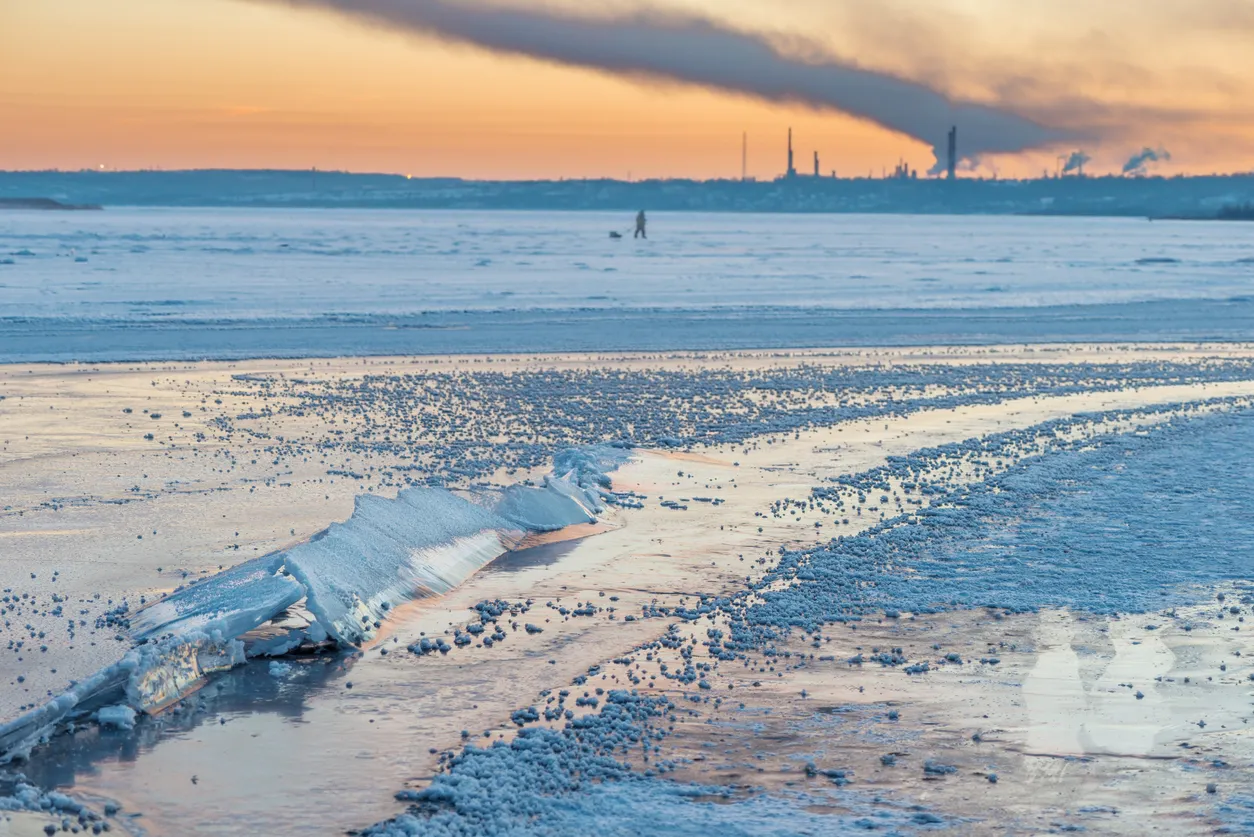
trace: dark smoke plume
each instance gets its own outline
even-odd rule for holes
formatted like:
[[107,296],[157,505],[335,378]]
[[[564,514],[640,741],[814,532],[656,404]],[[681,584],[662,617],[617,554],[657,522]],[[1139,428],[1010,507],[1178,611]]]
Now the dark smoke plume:
[[1086,152],[1077,150],[1071,153],[1066,160],[1062,170],[1062,174],[1068,174],[1074,172],[1082,173],[1084,168],[1092,159]]
[[810,60],[785,54],[764,35],[739,31],[712,20],[645,11],[614,17],[584,17],[554,10],[481,5],[460,0],[270,0],[292,6],[330,10],[368,22],[492,50],[623,75],[668,80],[751,96],[774,102],[790,102],[847,113],[930,144],[940,160],[950,126],[959,125],[961,158],[972,159],[984,154],[1017,152],[1063,140],[1066,136],[1019,115],[987,105],[952,100],[925,86],[830,57]]
[[1123,166],[1123,175],[1142,175],[1146,173],[1151,163],[1162,161],[1169,161],[1172,157],[1166,149],[1155,149],[1146,147],[1134,155]]

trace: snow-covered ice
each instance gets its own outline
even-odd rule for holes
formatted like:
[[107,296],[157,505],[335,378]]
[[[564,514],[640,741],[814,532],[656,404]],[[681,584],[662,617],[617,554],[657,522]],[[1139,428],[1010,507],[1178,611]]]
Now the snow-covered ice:
[[1254,242],[1228,225],[1175,223],[1127,219],[907,216],[657,214],[647,243],[609,240],[605,234],[625,220],[616,214],[467,211],[111,208],[100,213],[7,213],[0,217],[0,252],[16,262],[1,269],[0,310],[8,317],[98,317],[132,319],[269,318],[328,314],[387,315],[471,309],[692,308],[775,306],[847,308],[975,308],[1131,302],[1156,299],[1219,298],[1248,293],[1254,269]]
[[[1254,280],[1254,241],[1233,225],[1117,219],[1000,217],[659,214],[647,242],[611,241],[605,233],[623,221],[614,214],[337,210],[113,208],[100,213],[7,213],[0,218],[0,252],[13,263],[0,266],[0,360],[130,359],[530,351],[857,345],[1117,339],[1249,338],[1254,332],[1244,322]],[[871,312],[910,311],[909,317],[865,316]],[[1072,306],[1091,309],[1077,319]]]

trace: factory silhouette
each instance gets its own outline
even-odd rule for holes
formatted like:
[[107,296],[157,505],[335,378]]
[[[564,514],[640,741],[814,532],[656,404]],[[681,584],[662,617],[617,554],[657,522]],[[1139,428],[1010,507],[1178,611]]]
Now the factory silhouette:
[[[958,127],[953,125],[947,135],[947,155],[944,173],[947,180],[956,180],[959,157],[958,152]],[[799,173],[795,164],[795,155],[793,143],[793,131],[789,127],[787,143],[787,163],[785,171],[780,180],[791,180],[806,176]],[[918,168],[913,169],[902,159],[897,164],[891,175],[886,175],[887,179],[910,180],[918,179]],[[747,133],[742,143],[742,180],[748,180],[747,173]],[[819,151],[815,150],[813,154],[813,178],[825,177],[821,171]],[[832,179],[838,179],[837,171],[833,169],[828,176]],[[1078,155],[1084,152],[1074,152]],[[1084,160],[1089,160],[1085,154]]]
[[1057,170],[1037,178],[959,177],[962,154],[959,125],[950,126],[936,166],[924,173],[903,160],[880,176],[824,172],[817,149],[808,172],[799,172],[793,131],[789,127],[782,174],[762,182],[748,175],[748,133],[742,136],[740,177],[703,180],[680,178],[628,180],[609,178],[565,178],[554,180],[472,180],[455,177],[432,177],[311,170],[57,171],[0,171],[0,199],[45,196],[65,204],[152,206],[242,206],[449,209],[571,210],[744,212],[1059,215],[1246,220],[1254,203],[1254,173],[1160,177],[1152,167],[1172,157],[1166,149],[1146,147],[1133,154],[1118,173],[1094,176],[1084,170],[1091,159],[1082,149],[1057,157]]

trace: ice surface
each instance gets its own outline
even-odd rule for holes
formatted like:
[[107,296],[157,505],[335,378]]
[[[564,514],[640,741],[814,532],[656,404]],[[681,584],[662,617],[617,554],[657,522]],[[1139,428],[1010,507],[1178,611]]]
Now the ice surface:
[[354,644],[374,635],[374,623],[386,619],[388,609],[423,592],[434,594],[446,592],[507,549],[509,537],[519,541],[524,534],[504,519],[444,489],[414,488],[402,491],[394,501],[374,496],[359,497],[352,517],[343,524],[334,524],[323,536],[294,548],[283,557],[287,569],[307,593],[307,606],[330,636],[342,643]]
[[[872,805],[873,795],[855,792],[823,794],[734,794],[725,788],[696,786],[660,779],[637,778],[631,781],[588,782],[572,793],[538,794],[534,786],[521,788],[517,804],[502,803],[499,810],[471,816],[450,806],[430,816],[405,815],[365,832],[371,837],[557,837],[578,834],[615,835],[665,835],[669,837],[794,837],[799,834],[850,837],[880,833],[892,835],[917,834],[919,824],[960,826],[958,819],[927,818],[918,810]],[[508,784],[504,774],[477,777],[483,787],[481,808],[489,810],[489,800]]]
[[726,308],[762,306],[853,308],[984,308],[1234,296],[1249,292],[1251,245],[1228,226],[1125,219],[980,217],[977,228],[969,217],[677,214],[655,215],[648,244],[609,241],[605,233],[625,220],[612,213],[469,211],[112,208],[100,213],[6,213],[0,220],[0,252],[16,262],[4,268],[0,310],[10,317],[243,318],[337,314],[392,316],[430,311],[610,308]]
[[[806,834],[862,834],[884,827],[896,830],[917,822],[919,807],[872,807],[870,797],[842,791],[839,805],[846,813],[808,813],[798,808],[824,798],[797,794],[784,798],[766,795],[731,794],[730,789],[683,784],[659,778],[660,767],[640,773],[614,757],[662,733],[653,729],[674,705],[665,699],[610,689],[600,711],[576,719],[561,729],[527,728],[509,743],[498,741],[489,747],[466,746],[426,788],[397,794],[400,799],[413,803],[408,813],[365,830],[366,837],[492,837],[510,835],[545,837],[573,834],[661,834],[697,837],[714,833],[760,837]],[[945,822],[939,816],[928,822]]]
[[847,310],[814,308],[501,310],[398,315],[324,316],[306,319],[117,320],[56,318],[0,318],[0,363],[233,359],[572,352],[695,351],[887,346],[977,345],[1062,343],[1254,341],[1254,296],[1232,298],[986,309],[923,309]]
[[[1156,335],[1227,337],[1250,334],[1249,324],[1225,320],[1233,300],[1249,300],[1254,247],[1228,225],[1085,218],[979,218],[932,216],[657,215],[649,242],[611,242],[604,233],[623,221],[613,214],[414,211],[118,208],[98,213],[6,213],[0,220],[0,251],[14,262],[0,267],[0,359],[293,356],[454,351],[699,348],[1064,339],[1151,339]],[[873,310],[909,311],[908,318],[840,316]],[[1154,302],[1188,302],[1183,312]],[[1078,319],[1071,306],[1094,308]]]
[[[904,483],[926,486],[930,504],[863,532],[802,551],[782,550],[780,565],[750,589],[729,598],[703,595],[696,606],[671,611],[673,637],[708,637],[711,657],[724,633],[705,627],[720,617],[728,618],[727,661],[772,659],[785,634],[878,615],[888,606],[905,611],[990,607],[1024,610],[1051,606],[1098,613],[1135,612],[1214,601],[1213,582],[1247,579],[1254,557],[1254,468],[1245,454],[1254,444],[1254,415],[1247,404],[1225,400],[1227,410],[1199,417],[1171,406],[1075,416],[912,453],[840,480],[841,487],[864,491],[868,498],[899,490]],[[720,790],[662,781],[667,761],[655,759],[632,770],[604,757],[665,735],[659,718],[674,717],[651,688],[641,694],[609,691],[605,709],[556,729],[531,727],[510,742],[465,746],[425,788],[398,793],[410,811],[364,832],[373,837],[432,835],[688,834],[915,833],[920,825],[962,834],[963,820],[919,807],[857,809],[858,793],[840,792],[839,812],[812,819],[804,798],[738,793],[715,804],[698,796],[720,797]],[[957,480],[955,463],[962,456],[987,464],[985,479]],[[932,777],[960,774],[966,769],[924,756],[922,771]],[[943,652],[943,663],[962,664],[962,654]],[[1223,620],[1226,608],[1219,607],[1202,619]],[[1166,418],[1159,424],[1146,421],[1157,411]],[[1072,432],[1092,423],[1093,435]],[[948,807],[941,795],[928,803]],[[1232,622],[1244,608],[1228,611]]]

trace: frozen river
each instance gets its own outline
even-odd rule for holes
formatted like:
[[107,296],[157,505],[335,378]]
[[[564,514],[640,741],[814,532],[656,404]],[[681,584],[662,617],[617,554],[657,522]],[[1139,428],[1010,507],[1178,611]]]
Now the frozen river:
[[0,215],[0,361],[139,359],[488,351],[746,348],[885,344],[1158,339],[1248,339],[1254,336],[1254,229],[1243,225],[1086,218],[684,214],[654,214],[649,241],[609,238],[632,220],[613,213],[120,208],[97,213],[8,212]]
[[[0,213],[0,611],[0,836],[98,827],[135,836],[359,833],[365,835],[709,834],[1001,832],[1208,833],[1248,826],[1254,743],[1245,730],[1254,671],[1250,445],[1254,443],[1254,346],[1198,342],[1254,340],[1254,226],[1004,217],[653,215],[650,240],[610,239],[631,215],[459,212],[110,209],[99,213]],[[659,350],[643,357],[577,353],[597,350]],[[695,356],[669,349],[765,349]],[[76,366],[17,361],[150,361]]]

